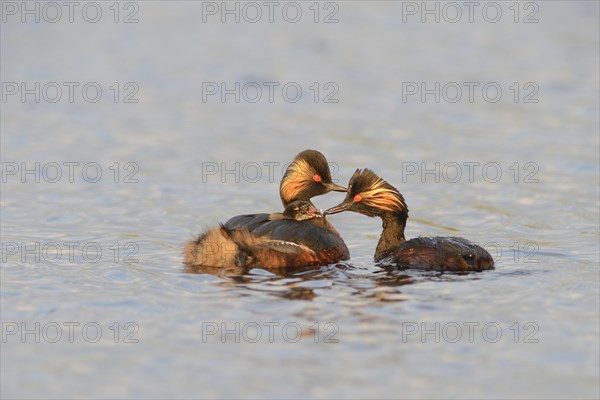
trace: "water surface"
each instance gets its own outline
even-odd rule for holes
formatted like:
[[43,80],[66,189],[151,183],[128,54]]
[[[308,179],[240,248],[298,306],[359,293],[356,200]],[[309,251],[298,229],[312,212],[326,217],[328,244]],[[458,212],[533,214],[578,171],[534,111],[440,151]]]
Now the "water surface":
[[[517,23],[509,3],[500,3],[503,18],[492,24],[476,12],[474,22],[427,19],[424,23],[401,2],[334,2],[332,8],[321,8],[317,24],[309,3],[301,3],[301,21],[220,22],[220,14],[203,15],[203,3],[154,1],[120,8],[119,21],[134,10],[138,23],[115,23],[111,3],[100,3],[103,19],[92,24],[76,14],[74,22],[22,21],[11,13],[1,25],[2,81],[34,86],[55,82],[66,91],[55,103],[52,84],[36,103],[34,95],[7,95],[2,104],[2,397],[9,398],[250,398],[599,398],[599,193],[598,4],[594,2],[535,2],[537,23],[522,23],[534,9],[521,7]],[[282,276],[259,270],[233,276],[223,271],[186,275],[181,264],[183,244],[205,228],[241,213],[280,211],[278,185],[286,163],[305,148],[319,149],[330,159],[335,181],[344,185],[357,167],[370,167],[402,192],[410,209],[407,237],[426,235],[463,236],[488,247],[496,259],[496,271],[459,275],[381,269],[371,258],[380,233],[380,221],[349,212],[329,217],[349,245],[351,261]],[[245,97],[207,95],[207,87],[230,85],[296,84],[304,91],[301,99],[291,103],[278,90],[271,103],[265,95],[254,104]],[[102,88],[102,97],[93,104],[79,90],[92,81]],[[494,103],[479,90],[490,82],[502,89],[502,97]],[[342,201],[340,192],[313,199],[321,209]],[[407,95],[408,88],[431,89],[440,83],[439,103],[433,95]],[[71,103],[63,82],[79,82]],[[464,82],[479,83],[470,102]],[[322,23],[334,10],[337,23]],[[465,91],[454,103],[456,85]],[[62,176],[57,179],[54,163],[61,167]],[[21,176],[23,167],[35,172]]]

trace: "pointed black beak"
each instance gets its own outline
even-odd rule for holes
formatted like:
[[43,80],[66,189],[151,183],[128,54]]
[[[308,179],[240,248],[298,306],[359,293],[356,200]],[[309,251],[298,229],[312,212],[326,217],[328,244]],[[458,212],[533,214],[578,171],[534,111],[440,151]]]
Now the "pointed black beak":
[[352,204],[353,203],[347,203],[343,202],[336,206],[330,208],[326,210],[323,214],[324,215],[335,214],[340,212],[347,211],[349,210]]
[[337,185],[333,183],[324,183],[325,187],[330,191],[345,192],[347,192],[347,188]]

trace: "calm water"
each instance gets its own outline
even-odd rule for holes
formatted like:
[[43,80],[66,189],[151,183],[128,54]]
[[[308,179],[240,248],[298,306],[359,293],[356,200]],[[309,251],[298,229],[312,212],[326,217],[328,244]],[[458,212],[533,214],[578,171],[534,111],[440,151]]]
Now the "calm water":
[[[334,2],[318,5],[277,3],[269,23],[269,7],[238,4],[239,24],[216,3],[156,2],[78,4],[69,23],[69,9],[39,5],[40,21],[22,11],[22,3],[2,3],[2,138],[1,393],[3,398],[149,398],[256,398],[599,398],[599,8],[597,2],[477,3],[470,23],[468,7],[429,2],[438,15],[425,15],[420,2]],[[353,254],[350,262],[279,277],[259,269],[242,276],[219,271],[203,274],[183,274],[180,252],[184,242],[207,227],[241,213],[280,210],[278,184],[287,161],[304,148],[317,148],[329,158],[336,181],[345,184],[357,167],[370,167],[402,191],[411,211],[406,235],[459,235],[485,245],[496,258],[495,271],[467,275],[433,274],[380,269],[371,262],[380,229],[380,221],[349,212],[331,217]],[[334,193],[314,199],[321,209],[337,204],[344,196]]]

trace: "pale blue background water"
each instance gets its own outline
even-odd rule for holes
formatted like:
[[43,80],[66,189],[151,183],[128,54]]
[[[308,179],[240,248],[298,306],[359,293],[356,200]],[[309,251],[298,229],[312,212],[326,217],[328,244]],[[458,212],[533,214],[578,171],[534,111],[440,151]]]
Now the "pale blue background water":
[[[148,397],[395,398],[593,398],[599,397],[599,8],[597,2],[534,2],[538,9],[521,4],[518,24],[510,2],[501,2],[502,16],[498,23],[487,22],[477,7],[471,24],[466,14],[455,24],[448,8],[439,23],[404,13],[402,2],[338,2],[326,9],[321,5],[318,24],[309,3],[300,4],[304,15],[297,24],[285,22],[278,7],[274,23],[220,22],[219,16],[202,17],[202,3],[154,1],[120,8],[119,20],[134,10],[138,23],[115,23],[112,2],[101,2],[102,19],[90,24],[81,17],[82,2],[70,24],[65,14],[56,24],[5,14],[1,29],[1,82],[27,83],[98,82],[104,93],[97,103],[86,102],[77,89],[72,104],[66,96],[56,103],[8,95],[1,105],[2,159],[6,182],[2,184],[1,320],[2,324],[2,398]],[[357,167],[371,167],[403,192],[411,212],[406,235],[458,235],[499,248],[496,271],[462,276],[379,270],[371,261],[381,222],[352,213],[330,217],[353,253],[350,263],[284,277],[257,271],[243,277],[183,274],[180,251],[184,243],[204,228],[237,214],[279,210],[278,184],[284,164],[304,148],[320,149],[334,165],[334,178],[344,185]],[[272,82],[296,82],[304,91],[300,102],[286,102],[277,91],[273,102],[221,101],[215,95],[202,102],[203,82]],[[472,103],[464,96],[456,103],[402,96],[407,82],[446,83],[495,82],[504,90],[497,103],[485,101],[478,90]],[[83,181],[80,166],[72,184],[65,175],[55,183],[7,174],[7,165],[33,167],[35,163],[98,162],[103,174],[97,184]],[[411,166],[433,168],[436,162],[443,166],[461,165],[463,176],[455,183],[406,173]],[[218,335],[202,338],[202,330],[223,324],[227,329],[262,327],[263,337],[256,343]],[[38,261],[7,246],[37,243],[42,247],[55,242],[63,245],[62,260],[53,263],[51,248]],[[202,176],[208,162],[225,168],[262,166],[256,183],[235,174]],[[281,329],[285,323],[297,323],[305,335],[294,343],[285,340]],[[80,329],[89,322],[103,331],[97,343],[86,341]],[[100,261],[83,258],[81,247],[91,242],[103,249]],[[491,162],[499,164],[503,176],[494,184],[480,167]],[[314,199],[320,208],[336,205],[344,196],[336,193]],[[493,323],[503,331],[495,343],[484,338],[483,326]],[[338,103],[323,103],[326,82],[336,83]],[[137,84],[136,103],[123,103],[127,81]],[[523,103],[528,81],[537,84],[536,103]],[[135,163],[137,183],[125,183],[126,162]],[[534,163],[536,184],[525,182],[525,163]],[[15,327],[37,330],[40,337],[8,334]],[[408,330],[420,325],[441,335],[408,335]],[[472,182],[466,177],[468,162],[480,163]],[[73,261],[68,260],[66,242],[79,242]],[[65,323],[79,323],[71,344]],[[280,323],[270,344],[266,323]],[[54,323],[61,327],[62,338],[51,344]],[[337,4],[336,23],[321,23]],[[122,89],[116,104],[110,87],[116,81]],[[316,104],[310,87],[316,81],[322,89]],[[510,87],[516,81],[521,90],[516,104]],[[537,23],[522,23],[524,16],[534,11]],[[462,338],[453,344],[454,326],[461,327]],[[124,343],[126,334],[135,330],[136,343]],[[323,342],[335,327],[337,343]],[[278,163],[270,180],[266,163]],[[468,323],[478,324],[470,343]],[[516,183],[512,166],[518,161],[520,173]],[[120,174],[115,184],[113,164],[117,161]],[[123,258],[136,248],[134,259]],[[121,249],[115,261],[114,243]],[[115,321],[120,335],[115,344]]]

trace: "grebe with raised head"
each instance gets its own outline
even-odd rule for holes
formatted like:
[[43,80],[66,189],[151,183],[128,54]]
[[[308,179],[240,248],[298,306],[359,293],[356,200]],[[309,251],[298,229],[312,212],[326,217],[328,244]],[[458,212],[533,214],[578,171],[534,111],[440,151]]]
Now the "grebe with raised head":
[[[328,162],[323,154],[315,150],[308,149],[301,152],[295,157],[286,170],[280,184],[280,198],[284,207],[297,200],[309,201],[313,197],[325,194],[333,191],[346,192],[346,188],[333,183],[332,180]],[[264,223],[268,222],[269,213],[260,213],[258,214],[246,214],[233,217],[226,222],[224,226],[229,229],[234,229],[244,227],[251,232],[256,228]]]
[[[219,227],[210,229],[186,245],[184,263],[189,266],[194,265],[198,266],[207,265],[217,267],[229,261],[227,257],[207,257],[207,252],[214,252],[214,244],[224,249],[238,238],[236,246],[248,252],[252,245],[259,245],[251,237],[259,238],[263,240],[280,241],[297,245],[310,250],[315,253],[318,263],[323,265],[349,259],[349,250],[340,235],[330,223],[308,211],[301,211],[305,207],[316,207],[309,201],[312,197],[334,191],[346,191],[346,188],[333,183],[327,161],[323,154],[314,150],[305,150],[297,155],[287,168],[280,185],[280,197],[285,209],[282,214],[269,214],[265,213],[240,215],[230,219]],[[291,247],[287,246],[287,257],[272,257],[275,261],[273,268],[281,268],[281,264],[287,262],[291,268],[305,262],[314,265],[315,260],[303,253],[294,260]],[[257,250],[264,251],[264,245]],[[229,237],[230,241],[222,240]],[[296,211],[293,207],[300,207]],[[266,268],[270,265],[262,265]]]

